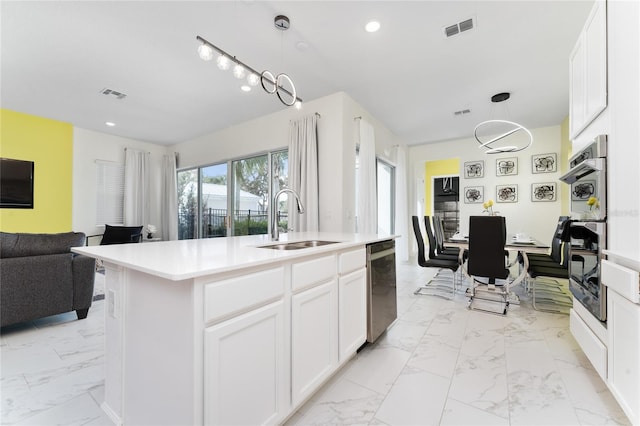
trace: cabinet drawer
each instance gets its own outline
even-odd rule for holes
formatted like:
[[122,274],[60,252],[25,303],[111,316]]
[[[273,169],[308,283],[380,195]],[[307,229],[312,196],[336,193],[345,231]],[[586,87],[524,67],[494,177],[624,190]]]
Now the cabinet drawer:
[[296,263],[292,265],[292,291],[296,291],[303,288],[308,287],[314,284],[326,281],[334,277],[337,273],[336,256],[333,255],[323,257],[314,259],[307,261]]
[[205,305],[205,323],[233,316],[282,297],[284,293],[284,267],[271,269],[211,283],[205,285],[204,293]]
[[607,260],[602,260],[602,282],[610,289],[614,290],[622,296],[636,304],[640,302],[640,280],[638,272],[612,262]]
[[354,250],[349,252],[343,253],[339,255],[339,273],[344,274],[361,268],[365,266],[366,262],[366,251],[363,247],[362,249]]
[[602,379],[606,382],[607,378],[607,348],[595,335],[584,321],[583,321],[573,308],[570,312],[570,331],[589,360]]

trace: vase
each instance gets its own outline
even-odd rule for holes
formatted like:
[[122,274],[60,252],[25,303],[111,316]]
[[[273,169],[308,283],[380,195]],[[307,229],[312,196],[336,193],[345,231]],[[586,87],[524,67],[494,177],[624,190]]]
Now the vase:
[[147,233],[147,239],[152,239],[153,236],[152,233]]

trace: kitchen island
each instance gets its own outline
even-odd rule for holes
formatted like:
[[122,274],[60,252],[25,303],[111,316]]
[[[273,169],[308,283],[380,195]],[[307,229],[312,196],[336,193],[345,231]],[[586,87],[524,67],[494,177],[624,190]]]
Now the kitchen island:
[[[279,242],[272,242],[267,235],[74,248],[75,252],[102,260],[106,273],[105,364],[105,397],[102,407],[117,424],[272,424],[282,422],[307,400],[330,377],[353,356],[366,339],[366,244],[393,239],[389,236],[331,233],[292,233],[282,235]],[[332,243],[309,243],[310,247],[285,245],[297,241],[328,242]],[[285,243],[284,249],[262,247]]]

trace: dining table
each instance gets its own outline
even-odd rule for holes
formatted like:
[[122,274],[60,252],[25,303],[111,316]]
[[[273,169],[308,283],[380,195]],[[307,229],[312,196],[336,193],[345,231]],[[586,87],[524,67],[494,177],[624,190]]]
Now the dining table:
[[[511,283],[510,286],[514,286],[519,284],[524,281],[527,275],[529,264],[529,260],[527,254],[535,253],[548,254],[550,246],[543,243],[535,239],[528,237],[523,238],[509,235],[505,242],[505,250],[511,252],[515,252],[520,254],[523,260],[523,264],[518,275]],[[469,240],[467,235],[460,234],[456,234],[446,240],[446,247],[456,247],[460,248],[459,261],[465,275],[472,280],[466,269],[464,259],[464,251],[468,248]],[[509,267],[514,266],[518,258],[507,266]]]

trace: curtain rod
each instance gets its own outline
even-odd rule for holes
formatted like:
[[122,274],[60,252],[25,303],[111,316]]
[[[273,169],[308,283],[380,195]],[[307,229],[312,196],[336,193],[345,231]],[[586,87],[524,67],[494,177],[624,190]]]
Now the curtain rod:
[[354,120],[362,119],[362,117],[360,116],[356,116],[358,117],[354,117]]

